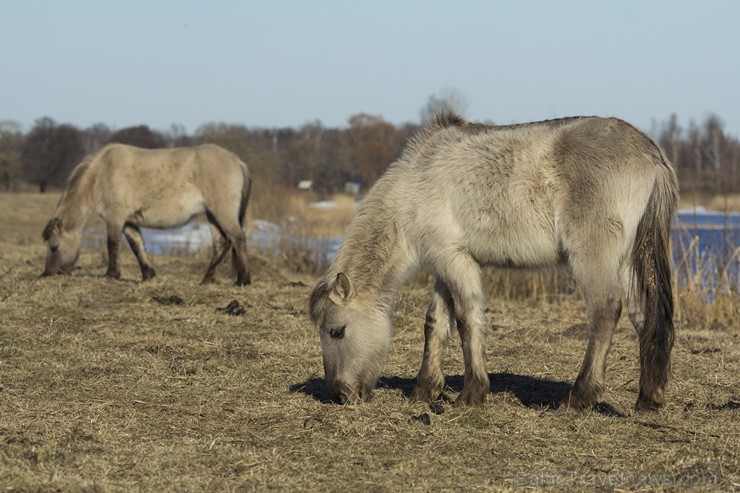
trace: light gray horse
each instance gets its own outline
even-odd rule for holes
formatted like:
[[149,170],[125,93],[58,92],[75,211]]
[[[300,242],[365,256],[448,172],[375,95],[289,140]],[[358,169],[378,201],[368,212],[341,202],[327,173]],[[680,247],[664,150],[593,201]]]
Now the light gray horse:
[[529,269],[567,264],[584,292],[590,332],[587,352],[572,390],[561,402],[562,409],[578,411],[592,407],[603,390],[606,357],[624,301],[639,336],[641,371],[637,410],[656,409],[663,404],[674,334],[672,292],[669,259],[670,225],[676,209],[678,184],[671,165],[653,141],[625,122],[611,118],[580,117],[501,127],[472,124],[448,114],[422,129],[368,194],[327,274],[316,286],[310,298],[310,315],[319,328],[327,387],[340,403],[366,400],[376,384],[391,344],[390,314],[398,288],[415,267],[432,270],[437,279],[426,318],[424,355],[412,398],[425,402],[435,401],[443,390],[442,356],[451,332],[457,326],[462,342],[465,367],[463,389],[456,403],[481,406],[490,390],[484,358],[487,322],[484,315],[481,264]]
[[214,145],[167,149],[144,149],[122,144],[110,144],[84,160],[73,172],[50,220],[42,234],[48,245],[44,275],[69,273],[77,261],[83,229],[88,216],[94,211],[106,221],[109,266],[105,276],[120,279],[119,252],[122,232],[130,245],[139,263],[143,280],[155,277],[155,271],[146,254],[140,227],[166,229],[183,225],[196,215],[205,213],[210,225],[213,242],[213,255],[203,279],[204,283],[213,282],[215,269],[231,248],[237,273],[236,285],[250,284],[251,280],[247,264],[246,238],[243,229],[251,186],[251,180],[247,165],[231,152]]

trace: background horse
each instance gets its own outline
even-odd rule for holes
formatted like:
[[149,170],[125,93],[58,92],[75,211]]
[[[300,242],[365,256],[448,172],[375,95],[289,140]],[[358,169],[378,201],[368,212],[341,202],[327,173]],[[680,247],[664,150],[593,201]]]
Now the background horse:
[[151,150],[120,144],[110,144],[78,165],[72,173],[51,219],[43,232],[43,237],[48,243],[44,276],[70,272],[77,261],[83,229],[88,216],[94,211],[106,221],[108,253],[107,277],[120,278],[119,252],[122,232],[130,245],[140,265],[143,281],[155,277],[155,271],[146,254],[139,227],[165,229],[181,226],[198,214],[205,213],[210,225],[213,242],[213,254],[203,280],[204,284],[213,281],[215,269],[231,248],[237,273],[236,285],[250,284],[251,280],[247,264],[246,238],[243,229],[251,186],[247,165],[231,152],[214,145],[203,145],[195,147]]
[[461,339],[465,367],[463,389],[456,403],[480,406],[491,389],[484,359],[487,322],[484,315],[481,265],[532,269],[567,264],[585,295],[590,335],[587,351],[572,390],[561,402],[561,408],[578,411],[592,407],[603,390],[606,358],[624,301],[640,339],[641,374],[636,409],[656,409],[663,404],[674,334],[669,254],[670,228],[676,207],[678,186],[673,168],[656,144],[629,124],[614,118],[579,117],[500,127],[473,124],[450,114],[423,128],[367,195],[330,269],[310,295],[311,319],[319,326],[326,383],[335,399],[343,403],[367,399],[375,386],[390,347],[392,333],[390,314],[398,287],[417,266],[430,269],[437,278],[426,318],[424,355],[412,398],[426,402],[435,401],[443,390],[442,355],[451,331],[457,326]]

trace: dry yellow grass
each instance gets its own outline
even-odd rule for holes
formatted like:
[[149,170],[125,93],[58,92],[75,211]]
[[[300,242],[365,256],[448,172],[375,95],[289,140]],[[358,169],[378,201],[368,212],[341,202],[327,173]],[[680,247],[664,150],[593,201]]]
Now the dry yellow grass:
[[682,193],[679,203],[679,208],[684,209],[691,209],[697,207],[704,207],[706,210],[720,212],[736,212],[740,211],[740,194],[715,195],[711,195],[699,193]]
[[326,198],[325,203],[334,203],[332,208],[316,207],[316,197],[304,192],[298,192],[294,189],[286,187],[263,184],[257,181],[253,186],[253,190],[248,211],[248,216],[250,220],[257,218],[271,222],[291,229],[293,233],[302,236],[341,237],[354,216],[356,203],[354,197],[343,194],[337,194]]
[[[344,407],[325,403],[319,342],[307,315],[307,300],[314,278],[283,274],[260,257],[252,257],[254,285],[242,289],[233,287],[225,275],[218,286],[198,286],[206,260],[181,256],[155,256],[159,278],[140,284],[133,254],[123,253],[123,281],[104,280],[100,251],[85,251],[73,276],[39,279],[44,253],[39,234],[55,202],[47,197],[0,195],[0,386],[0,489],[11,491],[453,491],[524,490],[587,491],[682,490],[691,485],[707,492],[740,489],[740,409],[740,337],[739,328],[720,324],[708,327],[679,322],[667,407],[656,416],[632,413],[637,389],[637,341],[627,321],[620,322],[608,362],[608,388],[596,410],[575,416],[558,416],[543,407],[568,391],[585,349],[584,309],[578,297],[561,297],[552,302],[487,299],[490,322],[488,360],[492,389],[485,409],[457,409],[445,404],[441,415],[407,400],[422,353],[422,325],[431,281],[421,275],[401,292],[394,315],[394,346],[373,400],[360,406]],[[459,343],[453,340],[445,362],[450,398],[460,391],[462,367]],[[244,316],[230,316],[216,311],[235,300],[246,309]]]

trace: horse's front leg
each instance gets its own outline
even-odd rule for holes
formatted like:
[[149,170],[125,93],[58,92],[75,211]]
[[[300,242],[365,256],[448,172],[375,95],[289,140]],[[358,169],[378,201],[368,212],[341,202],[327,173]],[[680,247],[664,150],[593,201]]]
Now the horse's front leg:
[[[207,216],[214,228],[219,230],[232,247],[234,264],[237,272],[236,286],[242,286],[251,284],[251,276],[248,268],[247,259],[247,253],[246,236],[237,217],[233,217],[226,213],[218,214],[219,210],[209,210]],[[213,275],[211,271],[221,260],[226,252],[226,250],[217,250],[218,246],[214,242],[214,254],[203,282],[206,283],[210,281],[209,277]]]
[[139,227],[133,224],[129,223],[123,227],[123,232],[130,246],[138,261],[142,275],[142,280],[146,281],[156,276],[156,274],[154,269],[146,254],[144,243]]
[[106,273],[106,277],[116,279],[120,279],[121,275],[119,260],[119,255],[123,225],[115,223],[108,222],[106,227],[107,231],[108,263],[108,268]]
[[457,325],[462,344],[465,369],[463,390],[457,400],[456,405],[478,406],[483,405],[490,390],[489,378],[485,366],[486,340],[486,322],[483,310],[483,292],[481,284],[481,274],[479,264],[468,255],[462,254],[458,253],[450,257],[443,264],[444,273],[440,276],[448,287],[454,304]]
[[441,280],[437,279],[435,283],[432,300],[426,315],[424,328],[425,342],[423,360],[417,378],[417,382],[411,396],[412,400],[421,402],[430,403],[438,399],[444,388],[445,383],[442,368],[442,357],[448,342],[450,333],[454,328],[454,306],[448,289]]

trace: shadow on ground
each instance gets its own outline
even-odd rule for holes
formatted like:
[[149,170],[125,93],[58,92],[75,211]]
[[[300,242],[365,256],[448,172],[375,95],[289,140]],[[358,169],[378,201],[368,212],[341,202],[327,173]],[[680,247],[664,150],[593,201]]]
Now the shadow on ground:
[[[546,409],[556,409],[559,403],[571,389],[570,383],[519,375],[505,372],[489,374],[492,394],[509,393],[517,398],[526,407]],[[332,401],[331,397],[326,388],[324,378],[312,377],[304,382],[291,385],[290,391],[296,393],[303,393],[323,403],[328,403]],[[408,399],[417,379],[395,376],[381,377],[378,384],[379,388],[397,389],[402,391]],[[461,392],[463,385],[463,375],[446,376],[446,390]],[[593,410],[601,414],[617,416],[622,415],[607,403],[598,403]]]

